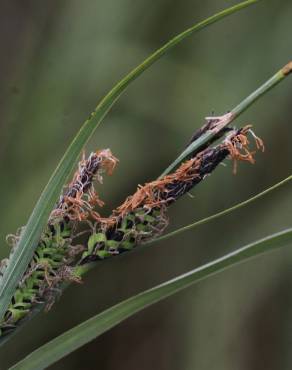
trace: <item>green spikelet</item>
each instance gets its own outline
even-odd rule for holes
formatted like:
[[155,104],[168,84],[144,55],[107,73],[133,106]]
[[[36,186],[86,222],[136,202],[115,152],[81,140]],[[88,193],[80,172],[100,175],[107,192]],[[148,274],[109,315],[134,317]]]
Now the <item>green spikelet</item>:
[[46,302],[50,294],[50,289],[54,287],[56,279],[58,276],[59,270],[63,265],[64,262],[69,256],[71,237],[71,226],[67,223],[63,222],[55,225],[50,225],[43,234],[32,260],[27,271],[15,292],[9,307],[0,325],[0,336],[5,334],[14,328],[18,322],[29,314],[33,305]]
[[137,245],[163,232],[164,229],[167,225],[167,220],[165,216],[165,209],[163,207],[159,209],[146,210],[143,208],[138,208],[135,212],[131,212],[117,219],[115,225],[109,227],[105,230],[101,230],[92,234],[89,238],[86,251],[82,255],[82,264],[91,261],[99,259],[104,259],[123,252],[132,250]]
[[[90,154],[88,158],[83,157],[73,178],[51,214],[46,228],[42,235],[32,259],[23,277],[16,290],[9,307],[0,323],[0,337],[13,330],[20,321],[30,314],[33,308],[41,303],[50,308],[61,284],[69,280],[80,281],[79,277],[75,276],[73,267],[84,248],[77,245],[72,245],[79,222],[87,219],[91,215],[96,217],[97,213],[93,211],[93,205],[97,204],[102,205],[93,187],[93,180],[101,181],[103,172],[111,173],[117,161],[108,148]],[[9,262],[9,258],[0,262],[0,280]],[[12,254],[17,246],[19,235],[9,237],[13,243]]]

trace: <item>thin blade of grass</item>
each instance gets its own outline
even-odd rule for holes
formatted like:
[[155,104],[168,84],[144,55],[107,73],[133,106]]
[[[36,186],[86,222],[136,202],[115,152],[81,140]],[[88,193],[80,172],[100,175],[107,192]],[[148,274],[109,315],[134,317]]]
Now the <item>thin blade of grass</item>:
[[259,2],[261,0],[247,0],[212,16],[181,33],[175,37],[151,55],[117,84],[101,101],[95,110],[83,125],[61,160],[41,195],[28,221],[19,241],[18,246],[11,258],[6,270],[0,282],[0,320],[6,311],[16,288],[31,260],[42,231],[48,219],[50,213],[68,177],[77,161],[82,149],[106,114],[131,82],[133,81],[171,49],[193,33],[202,29],[244,8]]
[[200,281],[247,260],[251,258],[275,249],[292,244],[292,228],[272,235],[241,248],[207,264],[141,293],[126,300],[108,309],[73,328],[37,349],[25,358],[9,369],[12,370],[40,370],[46,368],[85,344],[89,342],[120,323],[131,316],[147,307],[168,297]]
[[231,213],[243,207],[244,207],[257,200],[288,183],[292,180],[292,174],[290,176],[259,193],[252,197],[229,208],[202,219],[177,229],[173,231],[163,235],[155,239],[145,243],[147,245],[155,243],[160,241],[165,240],[195,228],[195,227],[200,226],[214,220]]

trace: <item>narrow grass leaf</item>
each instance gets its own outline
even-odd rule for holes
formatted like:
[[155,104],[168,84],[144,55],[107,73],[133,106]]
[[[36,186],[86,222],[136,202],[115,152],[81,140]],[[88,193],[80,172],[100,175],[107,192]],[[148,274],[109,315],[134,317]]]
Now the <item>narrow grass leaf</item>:
[[165,240],[190,230],[214,220],[231,213],[241,208],[246,206],[255,201],[261,198],[286,184],[292,180],[292,174],[290,176],[279,182],[250,198],[227,209],[225,209],[219,212],[205,218],[199,220],[188,225],[184,226],[155,239],[145,243],[145,245],[152,244],[160,241]]
[[292,244],[292,228],[280,232],[272,235],[241,248],[207,264],[141,293],[126,300],[110,308],[82,323],[66,332],[37,349],[15,365],[9,370],[40,370],[48,367],[80,347],[89,342],[141,310],[178,292],[201,280],[205,279],[237,264],[246,261],[251,258],[275,249]]

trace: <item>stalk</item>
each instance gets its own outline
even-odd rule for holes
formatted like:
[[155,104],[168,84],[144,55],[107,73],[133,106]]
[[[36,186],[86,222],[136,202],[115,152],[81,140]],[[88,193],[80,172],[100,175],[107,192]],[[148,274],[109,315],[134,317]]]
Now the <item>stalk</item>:
[[167,168],[160,176],[161,178],[168,174],[192,153],[199,152],[207,143],[212,141],[218,134],[260,98],[290,75],[292,71],[292,61],[291,61],[281,69],[256,90],[247,97],[227,114],[217,117],[206,117],[207,124],[206,125],[206,130],[195,140],[191,142],[188,146]]
[[155,242],[159,242],[163,240],[166,240],[185,232],[210,222],[221,217],[229,214],[244,207],[257,200],[260,199],[275,190],[281,187],[286,184],[292,180],[292,174],[290,176],[279,182],[267,189],[244,201],[233,206],[229,208],[197,221],[168,233],[157,238],[153,241],[145,242],[146,245],[152,244],[155,240]]

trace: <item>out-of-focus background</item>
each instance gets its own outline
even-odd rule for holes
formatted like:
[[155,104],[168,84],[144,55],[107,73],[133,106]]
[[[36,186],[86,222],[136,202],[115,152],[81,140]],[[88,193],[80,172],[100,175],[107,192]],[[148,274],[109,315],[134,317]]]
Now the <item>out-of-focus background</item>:
[[[0,0],[0,87],[1,257],[8,255],[5,236],[24,224],[54,168],[81,124],[107,91],[123,76],[169,38],[198,21],[239,1],[215,0],[157,0],[66,0],[60,1]],[[101,194],[107,205],[104,211],[105,216],[141,183],[156,178],[182,149],[194,130],[202,124],[205,115],[225,113],[291,59],[292,0],[267,0],[234,15],[189,38],[139,78],[118,102],[91,139],[87,150],[109,147],[121,161],[113,177],[105,179]],[[55,370],[68,369],[185,370],[259,370],[292,369],[292,251],[287,248],[269,254],[215,276],[138,314],[51,367]],[[0,351],[0,369],[4,370],[35,348],[69,328],[123,299],[222,255],[256,239],[291,226],[291,184],[244,209],[163,243],[135,251],[102,263],[86,277],[83,286],[71,286],[49,313],[38,316]],[[206,216],[241,201],[273,184],[291,173],[292,80],[287,80],[254,105],[236,122],[237,126],[252,123],[257,134],[265,141],[266,153],[257,155],[256,165],[240,164],[236,177],[232,173],[232,163],[226,161],[227,167],[220,166],[211,177],[193,191],[194,198],[186,196],[171,207],[169,230]]]

